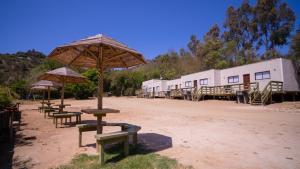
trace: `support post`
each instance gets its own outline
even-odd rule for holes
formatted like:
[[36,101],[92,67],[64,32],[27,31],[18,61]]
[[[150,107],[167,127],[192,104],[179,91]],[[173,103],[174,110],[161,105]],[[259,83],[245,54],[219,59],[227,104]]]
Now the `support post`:
[[102,109],[103,107],[102,101],[103,91],[103,61],[102,50],[102,46],[100,46],[99,49],[99,54],[97,60],[98,58],[97,63],[96,67],[97,65],[98,77],[98,109]]
[[64,99],[64,95],[65,81],[64,76],[62,80],[62,84],[61,97],[61,105],[59,111],[62,112],[63,112]]
[[50,105],[50,86],[48,86],[48,105]]

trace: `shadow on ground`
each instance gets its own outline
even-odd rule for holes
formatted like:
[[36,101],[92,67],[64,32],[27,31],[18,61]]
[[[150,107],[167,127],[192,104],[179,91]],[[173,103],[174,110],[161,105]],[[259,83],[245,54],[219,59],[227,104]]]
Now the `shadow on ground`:
[[[142,134],[138,134],[138,144],[136,147],[130,146],[130,156],[135,155],[143,155],[160,151],[167,149],[172,147],[172,138],[167,136],[155,133],[140,133]],[[114,163],[119,161],[123,159],[124,158],[123,145],[121,144],[115,144],[113,145],[109,145],[105,147],[105,152],[108,157],[104,157],[106,158],[106,162],[112,162]]]
[[[32,142],[37,139],[36,138],[35,136],[27,136],[23,134],[20,131],[22,130],[16,130],[18,131],[13,133],[13,139],[9,139],[9,137],[5,138],[2,139],[0,143],[0,168],[3,169],[10,169],[14,168],[27,169],[32,168],[34,165],[31,159],[23,159],[19,157],[14,157],[14,149],[15,147],[24,146],[32,146]],[[21,123],[20,126],[26,126],[27,124],[25,123]]]

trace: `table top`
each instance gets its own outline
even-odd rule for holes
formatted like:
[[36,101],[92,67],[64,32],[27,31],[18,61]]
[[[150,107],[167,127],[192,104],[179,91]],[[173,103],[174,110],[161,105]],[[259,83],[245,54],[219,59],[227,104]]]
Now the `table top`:
[[105,115],[109,113],[118,113],[121,111],[119,110],[107,108],[102,108],[104,109],[82,109],[81,111],[84,113],[89,114],[93,114],[97,116],[98,115]]
[[62,104],[64,105],[59,104],[56,104],[52,106],[65,106],[63,107],[67,106],[71,106],[71,104]]
[[55,104],[50,102],[45,101],[43,102],[39,102],[42,104]]

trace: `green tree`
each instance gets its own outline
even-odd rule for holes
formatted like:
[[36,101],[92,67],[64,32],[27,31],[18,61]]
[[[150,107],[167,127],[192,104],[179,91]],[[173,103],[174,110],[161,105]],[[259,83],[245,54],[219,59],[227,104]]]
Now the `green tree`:
[[300,25],[298,29],[296,32],[296,33],[293,38],[290,46],[290,56],[291,54],[292,59],[296,60],[300,60]]
[[258,0],[254,9],[255,11],[254,18],[257,24],[258,28],[259,41],[259,45],[261,44],[265,46],[266,52],[266,58],[276,57],[276,51],[273,51],[279,46],[286,45],[289,37],[294,25],[296,17],[292,9],[285,3],[283,3],[278,0]]
[[241,58],[243,61],[243,63],[249,63],[253,62],[256,58],[255,51],[253,47],[257,41],[258,39],[258,34],[257,23],[255,22],[254,15],[254,10],[248,2],[249,1],[243,1],[242,5],[239,8],[235,9],[234,7],[230,6],[227,10],[226,15],[226,19],[224,24],[225,30],[223,36],[226,42],[233,43],[235,42],[236,46],[235,45],[236,49],[235,57],[234,59],[237,65],[241,64]]

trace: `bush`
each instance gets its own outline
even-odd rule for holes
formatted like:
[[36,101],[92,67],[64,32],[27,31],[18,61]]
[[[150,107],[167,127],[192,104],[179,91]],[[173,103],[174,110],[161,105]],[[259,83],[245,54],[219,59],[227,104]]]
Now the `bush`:
[[4,88],[5,87],[0,87],[0,110],[1,110],[6,107],[12,104],[12,99],[10,95],[7,93],[9,93],[8,89]]
[[96,88],[90,81],[89,83],[83,84],[73,84],[67,85],[66,90],[70,92],[74,95],[75,99],[88,99],[88,97],[92,97],[96,89]]

